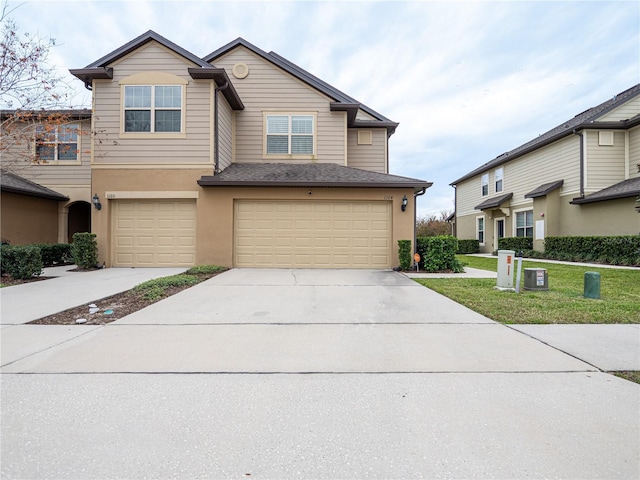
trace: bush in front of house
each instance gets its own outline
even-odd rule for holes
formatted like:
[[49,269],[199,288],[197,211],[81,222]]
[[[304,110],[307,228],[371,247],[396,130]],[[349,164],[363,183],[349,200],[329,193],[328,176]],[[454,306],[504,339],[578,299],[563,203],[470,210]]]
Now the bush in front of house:
[[0,246],[0,261],[2,274],[7,274],[16,279],[27,279],[38,276],[42,273],[43,265],[42,256],[39,247],[34,245],[21,245],[17,246],[5,245]]
[[398,240],[398,247],[399,265],[401,270],[405,271],[410,269],[411,265],[411,240]]
[[41,252],[43,265],[46,267],[51,266],[68,264],[72,261],[71,248],[71,244],[61,243],[56,244],[33,244],[39,248]]
[[459,273],[463,271],[462,265],[455,256],[458,249],[458,241],[454,236],[448,235],[442,235],[431,237],[418,237],[416,240],[416,249],[421,258],[419,266],[424,270],[430,272],[449,271]]
[[96,234],[90,233],[75,233],[73,236],[73,242],[71,246],[71,254],[74,262],[80,269],[91,269],[96,267],[97,263],[98,251],[96,239]]
[[457,254],[474,254],[480,252],[479,240],[475,239],[458,239],[458,247]]
[[551,236],[545,238],[545,250],[544,254],[546,258],[570,261],[604,263],[618,265],[640,265],[640,235],[630,235],[628,236],[578,236],[556,237]]
[[533,250],[533,238],[529,237],[506,237],[498,239],[498,246],[499,250],[512,250],[516,252],[516,254],[521,251]]

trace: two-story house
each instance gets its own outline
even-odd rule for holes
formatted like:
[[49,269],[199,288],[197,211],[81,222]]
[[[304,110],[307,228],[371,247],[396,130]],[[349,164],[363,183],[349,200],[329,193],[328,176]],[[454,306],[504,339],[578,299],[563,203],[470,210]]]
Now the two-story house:
[[70,71],[92,90],[93,104],[91,159],[91,190],[102,208],[92,210],[92,229],[97,235],[100,257],[109,266],[156,266],[210,264],[240,267],[387,268],[398,265],[397,240],[414,238],[415,196],[424,193],[430,182],[388,174],[388,141],[398,125],[273,52],[268,53],[240,38],[201,59],[151,30],[83,68]]
[[545,236],[640,235],[640,216],[636,209],[636,198],[640,193],[640,88],[639,84],[561,124],[527,143],[499,156],[451,183],[455,190],[455,225],[457,237],[461,239],[479,239],[482,253],[498,250],[498,240],[503,237],[532,237],[534,249],[543,251]]

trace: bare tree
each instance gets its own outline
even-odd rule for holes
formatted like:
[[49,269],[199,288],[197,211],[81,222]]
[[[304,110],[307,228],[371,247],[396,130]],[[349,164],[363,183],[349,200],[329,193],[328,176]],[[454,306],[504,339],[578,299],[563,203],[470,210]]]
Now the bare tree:
[[416,222],[416,236],[419,237],[428,236],[447,235],[451,235],[451,225],[446,219],[451,215],[451,211],[443,210],[438,214],[432,214],[429,216],[418,218]]

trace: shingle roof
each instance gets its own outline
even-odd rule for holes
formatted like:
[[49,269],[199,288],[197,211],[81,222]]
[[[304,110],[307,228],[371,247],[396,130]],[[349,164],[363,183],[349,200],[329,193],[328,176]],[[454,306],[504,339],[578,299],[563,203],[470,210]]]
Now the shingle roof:
[[539,197],[544,196],[562,186],[563,184],[563,179],[558,181],[550,182],[542,185],[538,187],[532,191],[524,195],[525,198],[535,198]]
[[2,170],[0,177],[0,189],[6,192],[19,194],[43,198],[61,201],[70,199],[66,196],[26,179],[6,170]]
[[640,124],[640,114],[629,119],[617,122],[606,122],[602,124],[597,123],[597,119],[610,111],[640,94],[640,84],[637,84],[606,101],[581,113],[532,140],[512,150],[501,155],[470,172],[451,183],[453,185],[519,157],[536,149],[572,134],[575,129],[606,127],[607,128],[628,128]]
[[413,187],[416,191],[430,187],[432,183],[418,179],[374,172],[332,164],[318,164],[252,163],[234,163],[217,175],[213,176],[203,176],[197,183],[203,187],[248,186],[296,187],[336,187],[401,188]]
[[503,195],[485,200],[486,201],[473,208],[479,210],[485,210],[483,209],[493,208],[497,207],[505,201],[511,199],[514,193],[508,193]]
[[574,204],[583,204],[630,197],[640,195],[640,177],[628,179],[613,185],[604,189],[581,198],[574,199],[569,203]]

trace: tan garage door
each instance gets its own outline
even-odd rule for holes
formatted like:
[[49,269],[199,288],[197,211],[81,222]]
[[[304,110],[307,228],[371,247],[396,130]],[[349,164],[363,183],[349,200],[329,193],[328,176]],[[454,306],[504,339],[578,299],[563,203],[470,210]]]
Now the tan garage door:
[[391,202],[385,202],[257,201],[236,201],[235,208],[234,262],[236,267],[359,268],[387,268],[391,266]]
[[195,265],[196,205],[194,200],[114,200],[112,206],[113,215],[112,222],[113,266],[120,267],[125,266],[144,267],[185,266]]

